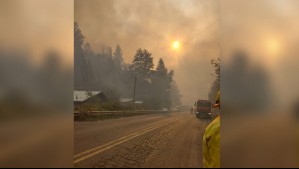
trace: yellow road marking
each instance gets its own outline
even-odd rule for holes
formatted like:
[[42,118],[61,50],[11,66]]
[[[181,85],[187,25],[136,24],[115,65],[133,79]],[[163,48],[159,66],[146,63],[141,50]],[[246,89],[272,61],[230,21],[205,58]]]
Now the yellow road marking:
[[146,133],[161,127],[175,122],[179,120],[176,119],[175,120],[164,122],[159,123],[154,125],[154,126],[147,128],[137,132],[135,132],[126,136],[122,137],[118,139],[105,144],[97,147],[93,148],[81,153],[74,156],[74,164],[78,163],[82,161],[100,153],[118,145],[130,140],[139,136]]

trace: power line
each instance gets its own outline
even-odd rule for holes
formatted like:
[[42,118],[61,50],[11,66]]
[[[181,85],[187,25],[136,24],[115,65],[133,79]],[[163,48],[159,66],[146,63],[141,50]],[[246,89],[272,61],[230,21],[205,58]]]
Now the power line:
[[184,42],[183,44],[187,44],[201,34],[205,31],[210,27],[215,24],[219,21],[217,18],[216,20],[203,29],[197,34],[193,37],[189,39],[189,40]]
[[[194,39],[203,33],[209,28],[215,24],[219,21],[219,18],[218,18],[214,20],[215,21],[209,24],[209,25],[204,28],[198,33],[188,40],[181,44],[185,45],[187,44]],[[157,50],[160,52],[157,52],[161,54],[159,55],[163,54],[161,55],[165,55],[171,54],[168,52],[172,52],[170,53],[174,52],[174,50],[169,51],[165,51],[169,48],[167,47],[163,47]],[[169,53],[167,54],[166,54],[167,53]]]
[[[215,21],[214,19],[214,22],[211,23],[203,29],[198,33],[188,40],[181,44],[186,45],[187,44],[194,39],[203,33],[209,28],[215,24],[219,21],[218,17]],[[162,50],[165,50],[168,48],[164,47],[163,46]],[[165,51],[162,53],[167,52]]]

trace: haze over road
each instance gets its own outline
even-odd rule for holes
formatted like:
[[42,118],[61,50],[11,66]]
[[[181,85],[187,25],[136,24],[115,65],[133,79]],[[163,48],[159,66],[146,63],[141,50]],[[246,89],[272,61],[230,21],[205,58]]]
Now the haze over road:
[[74,163],[75,167],[169,167],[202,167],[202,139],[204,131],[208,123],[208,121],[198,119],[193,115],[188,112],[182,113],[171,113],[148,115],[93,122],[75,122],[75,136]]

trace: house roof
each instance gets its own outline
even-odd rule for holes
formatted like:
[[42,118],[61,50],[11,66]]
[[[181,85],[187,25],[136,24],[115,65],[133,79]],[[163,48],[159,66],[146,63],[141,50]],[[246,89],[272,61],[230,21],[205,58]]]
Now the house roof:
[[[129,103],[129,102],[133,103],[133,99],[131,98],[121,98],[118,100],[122,103]],[[141,104],[144,102],[136,100],[135,101],[134,103],[137,104]]]
[[74,101],[78,101],[81,102],[86,100],[90,97],[87,95],[87,92],[91,92],[94,97],[96,95],[103,92],[101,91],[74,91]]
[[121,98],[118,100],[122,103],[132,102],[134,100],[130,98]]

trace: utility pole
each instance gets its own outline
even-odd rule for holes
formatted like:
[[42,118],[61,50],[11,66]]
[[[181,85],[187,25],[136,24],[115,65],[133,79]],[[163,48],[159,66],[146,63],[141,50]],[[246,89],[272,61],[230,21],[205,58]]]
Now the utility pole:
[[134,83],[134,87],[133,100],[133,104],[135,104],[135,99],[136,87],[136,83],[137,79],[135,75]]

